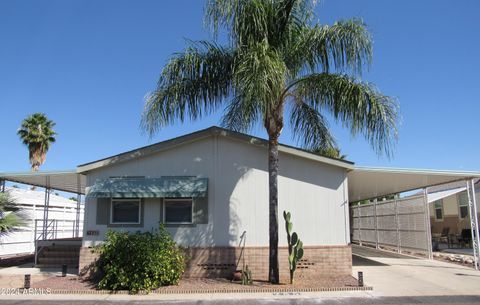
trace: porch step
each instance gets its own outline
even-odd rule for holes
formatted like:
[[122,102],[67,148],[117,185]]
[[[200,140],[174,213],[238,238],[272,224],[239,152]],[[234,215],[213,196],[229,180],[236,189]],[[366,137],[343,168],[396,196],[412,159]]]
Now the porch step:
[[78,267],[79,259],[80,246],[72,245],[51,245],[49,246],[45,246],[40,249],[37,259],[37,264],[46,267],[57,267],[65,264],[71,267]]
[[72,266],[76,267],[79,263],[78,258],[54,258],[46,257],[48,258],[43,257],[38,259],[38,264],[45,266],[61,266],[65,264],[65,265]]

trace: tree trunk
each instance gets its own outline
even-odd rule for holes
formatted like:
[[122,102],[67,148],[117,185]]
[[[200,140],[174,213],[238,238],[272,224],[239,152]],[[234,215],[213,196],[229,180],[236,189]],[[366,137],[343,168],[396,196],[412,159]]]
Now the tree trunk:
[[[35,164],[32,164],[31,167],[31,171],[33,172],[37,172],[39,170],[39,166],[36,162]],[[34,191],[36,190],[36,186],[32,185],[30,188],[30,190]]]
[[271,134],[269,137],[268,149],[269,159],[269,282],[275,284],[279,284],[279,274],[278,251],[278,171],[279,167],[278,160],[278,135],[272,136]]

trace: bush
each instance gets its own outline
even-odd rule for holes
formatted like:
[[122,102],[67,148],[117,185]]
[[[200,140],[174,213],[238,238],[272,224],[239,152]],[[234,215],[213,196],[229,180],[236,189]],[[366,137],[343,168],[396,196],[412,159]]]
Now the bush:
[[176,245],[169,234],[162,225],[156,233],[142,233],[138,232],[134,233],[109,231],[106,236],[106,242],[100,246],[100,258],[98,264],[99,270],[102,275],[101,279],[98,284],[99,289],[120,290],[128,290],[134,293],[141,291],[148,291],[162,286],[178,284],[180,278],[184,270],[185,264],[185,260],[181,250]]

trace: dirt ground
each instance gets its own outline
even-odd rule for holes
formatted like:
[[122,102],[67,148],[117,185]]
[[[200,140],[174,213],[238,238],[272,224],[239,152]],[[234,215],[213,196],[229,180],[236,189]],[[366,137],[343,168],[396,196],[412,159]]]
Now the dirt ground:
[[[288,284],[272,285],[265,281],[254,281],[252,285],[245,285],[222,278],[213,279],[201,278],[192,278],[182,279],[178,285],[172,286],[161,287],[155,291],[161,293],[188,293],[200,291],[214,292],[215,291],[234,291],[236,292],[247,291],[251,292],[256,290],[261,291],[272,289],[280,289],[284,290],[293,289],[303,289],[312,290],[340,288],[351,288],[358,287],[356,279],[351,276],[342,276],[344,277],[327,278],[329,277],[303,278],[297,281],[292,285]],[[57,276],[52,276],[32,275],[32,288],[48,288],[56,290],[81,291],[97,291],[95,284],[78,276],[69,276],[65,277]],[[5,288],[22,288],[24,280],[23,276],[19,275],[0,276],[0,287]]]

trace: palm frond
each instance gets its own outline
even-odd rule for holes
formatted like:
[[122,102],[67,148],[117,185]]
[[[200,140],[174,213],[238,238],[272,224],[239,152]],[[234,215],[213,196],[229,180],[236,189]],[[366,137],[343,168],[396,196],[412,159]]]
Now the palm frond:
[[225,28],[229,33],[232,46],[240,47],[264,40],[268,40],[268,36],[270,31],[270,26],[275,16],[273,1],[255,0],[208,0],[205,11],[205,21],[206,25],[212,28],[214,35],[217,35],[220,27]]
[[274,103],[278,102],[280,96],[286,79],[286,68],[280,54],[275,50],[269,48],[267,44],[263,42],[251,46],[239,54],[235,64],[235,73],[233,82],[238,95],[248,100],[246,104],[255,102],[259,103],[259,107],[264,114],[275,107]]
[[301,143],[303,147],[310,150],[321,149],[328,149],[336,146],[335,140],[329,130],[328,122],[320,112],[301,100],[302,99],[295,98],[290,115],[290,124],[292,128],[293,136],[296,141]]
[[9,234],[25,226],[26,224],[26,215],[22,211],[17,205],[15,200],[8,191],[0,194],[0,236]]
[[259,106],[261,104],[254,100],[246,99],[241,96],[235,96],[230,102],[226,108],[222,117],[221,122],[221,126],[225,128],[233,130],[239,132],[248,132],[254,125],[258,120],[261,115],[261,110]]
[[45,114],[41,113],[34,113],[22,121],[21,126],[17,132],[22,142],[28,147],[30,164],[34,167],[37,167],[44,163],[46,156],[51,144],[55,142],[57,133],[53,129],[55,123],[47,118]]
[[356,19],[340,21],[331,26],[327,25],[316,25],[312,27],[303,27],[296,40],[291,46],[285,58],[289,64],[289,68],[297,73],[306,66],[310,72],[329,72],[334,68],[336,72],[351,72],[355,74],[361,74],[363,67],[370,64],[372,57],[372,40],[371,36],[362,20]]
[[147,96],[141,124],[143,128],[152,136],[158,129],[172,123],[177,119],[183,122],[186,118],[197,119],[216,110],[221,104],[224,98],[228,97],[231,92],[232,73],[235,58],[235,54],[232,50],[218,46],[212,43],[203,41],[194,43],[182,53],[176,54],[162,71],[156,90]]
[[357,81],[354,78],[344,75],[322,73],[320,74],[313,74],[298,80],[293,90],[293,95],[298,97],[304,100],[317,110],[323,109],[330,111],[335,119],[350,128],[353,135],[363,133],[365,137],[379,154],[385,153],[389,157],[392,152],[393,146],[397,138],[398,107],[396,100],[380,93],[373,85]]

